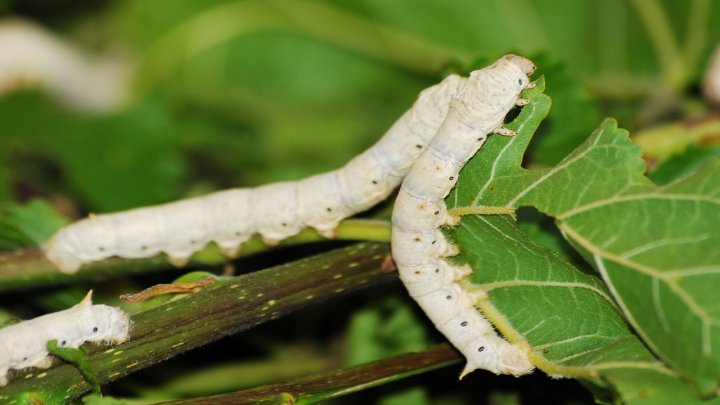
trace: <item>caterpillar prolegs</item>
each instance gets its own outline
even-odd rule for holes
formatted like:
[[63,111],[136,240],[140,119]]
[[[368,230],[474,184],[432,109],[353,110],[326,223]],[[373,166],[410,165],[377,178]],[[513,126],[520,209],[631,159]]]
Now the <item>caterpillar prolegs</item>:
[[472,73],[453,98],[446,119],[426,149],[415,162],[401,185],[392,216],[392,252],[402,280],[409,292],[436,326],[467,359],[468,363],[462,375],[479,368],[502,374],[523,375],[533,370],[525,351],[500,337],[474,306],[474,302],[485,297],[473,296],[462,288],[462,281],[472,273],[470,268],[458,267],[446,261],[445,257],[457,254],[457,248],[446,241],[439,227],[445,225],[456,225],[459,221],[447,214],[444,199],[456,183],[460,169],[481,147],[489,133],[514,134],[502,126],[504,117],[516,105],[525,105],[527,101],[519,97],[522,90],[529,86],[528,76],[534,72],[535,66],[527,59],[513,55],[507,55],[488,67]]
[[338,170],[317,175],[295,182],[281,182],[253,188],[225,190],[204,196],[156,206],[103,215],[92,215],[60,230],[44,245],[46,255],[62,272],[73,273],[84,264],[113,256],[128,258],[143,258],[165,253],[174,265],[184,265],[192,254],[211,242],[215,242],[226,255],[232,257],[237,255],[240,245],[255,234],[259,234],[268,244],[274,244],[308,227],[314,228],[325,237],[332,237],[335,229],[341,220],[371,207],[383,200],[398,186],[415,160],[427,146],[446,116],[450,98],[464,79],[452,74],[440,83],[423,91],[411,109],[398,120],[377,143]]
[[128,339],[130,324],[128,315],[120,309],[104,305],[93,305],[91,299],[92,291],[80,303],[68,309],[45,315],[0,329],[0,386],[4,386],[7,382],[6,375],[9,369],[21,369],[29,367],[48,368],[51,364],[51,358],[48,353],[47,342],[54,339],[60,347],[76,348],[86,342],[106,342],[121,343]]

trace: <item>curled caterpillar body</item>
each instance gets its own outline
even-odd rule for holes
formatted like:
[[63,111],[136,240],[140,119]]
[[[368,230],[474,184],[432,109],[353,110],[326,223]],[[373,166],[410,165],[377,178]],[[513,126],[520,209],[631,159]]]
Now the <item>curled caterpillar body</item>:
[[51,340],[57,340],[59,346],[63,347],[76,348],[86,342],[106,342],[121,343],[127,340],[130,327],[129,317],[125,312],[117,308],[104,305],[93,305],[91,299],[91,291],[79,304],[65,310],[45,315],[0,329],[0,386],[6,385],[7,381],[6,375],[9,369],[21,369],[31,367],[46,368],[50,366],[51,360],[47,348],[47,342]]
[[324,237],[332,237],[335,229],[341,220],[369,208],[383,200],[398,186],[416,158],[423,152],[446,116],[450,99],[464,79],[453,74],[437,85],[423,91],[412,108],[403,115],[375,145],[353,159],[341,169],[317,175],[295,182],[282,182],[249,189],[233,189],[214,193],[206,196],[111,214],[94,215],[63,228],[42,246],[48,259],[64,272],[73,273],[84,264],[113,256],[128,258],[143,258],[165,253],[174,265],[184,265],[192,254],[211,242],[215,242],[225,254],[232,257],[238,254],[240,245],[257,233],[270,245],[295,234],[305,227],[313,227]]
[[462,375],[479,368],[496,373],[519,375],[531,372],[533,368],[525,352],[519,347],[508,342],[498,335],[491,324],[479,313],[473,304],[484,297],[471,294],[462,287],[462,280],[473,274],[471,269],[450,264],[445,258],[457,254],[457,248],[445,240],[439,226],[456,224],[457,220],[448,215],[444,199],[457,181],[459,171],[483,144],[488,134],[495,132],[508,133],[502,126],[504,117],[516,105],[525,103],[518,96],[529,84],[528,76],[536,69],[530,60],[513,55],[507,55],[488,67],[472,73],[453,98],[446,119],[424,153],[415,162],[402,183],[393,212],[392,252],[401,278],[411,295],[436,326],[467,359],[468,363]]

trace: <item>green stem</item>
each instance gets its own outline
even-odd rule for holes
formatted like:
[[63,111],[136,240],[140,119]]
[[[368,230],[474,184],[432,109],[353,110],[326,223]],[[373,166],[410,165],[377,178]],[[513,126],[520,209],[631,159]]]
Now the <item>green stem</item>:
[[199,405],[204,404],[235,404],[242,403],[265,404],[291,403],[296,404],[311,404],[332,399],[439,368],[460,362],[460,356],[448,345],[439,345],[422,352],[401,355],[362,365],[345,369],[335,370],[292,380],[232,393],[171,402],[169,404]]
[[685,60],[688,67],[693,67],[700,62],[700,58],[707,43],[708,29],[710,14],[710,0],[692,0],[690,6],[690,13],[688,18],[688,22],[684,48],[685,54]]
[[[189,350],[268,321],[279,318],[295,310],[393,278],[395,273],[382,269],[381,263],[388,253],[388,244],[363,243],[284,265],[242,276],[217,281],[199,292],[131,316],[133,327],[130,340],[107,350],[87,346],[89,363],[101,383],[106,383]],[[24,392],[34,392],[59,402],[78,397],[91,388],[74,365],[63,364],[48,370],[35,370],[9,373],[10,384],[0,392],[0,403]]]
[[670,89],[677,91],[681,89],[684,85],[686,80],[686,71],[682,56],[677,43],[667,16],[660,5],[657,0],[632,0],[631,2],[639,16],[649,36],[659,60],[661,70],[663,79]]
[[[0,291],[22,289],[53,284],[102,279],[137,273],[161,270],[169,267],[169,263],[161,256],[136,260],[113,258],[88,264],[75,274],[70,275],[62,273],[50,263],[39,248],[5,252],[0,252]],[[388,221],[370,220],[345,220],[337,228],[336,240],[360,240],[386,242],[390,241],[390,225]],[[194,256],[192,265],[216,265],[228,261],[214,245],[210,245]],[[281,245],[289,245],[327,240],[311,229],[305,229],[298,234],[284,241]],[[243,246],[244,253],[253,253],[269,249],[259,238],[253,238]]]

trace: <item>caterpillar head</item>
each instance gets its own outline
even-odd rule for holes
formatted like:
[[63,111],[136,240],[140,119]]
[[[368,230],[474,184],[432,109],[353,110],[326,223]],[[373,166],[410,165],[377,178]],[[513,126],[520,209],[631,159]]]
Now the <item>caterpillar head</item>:
[[530,373],[534,370],[534,366],[530,362],[527,354],[521,346],[515,345],[505,345],[499,349],[499,366],[502,373],[518,376],[524,375]]
[[526,58],[516,55],[512,54],[508,54],[502,58],[516,66],[519,69],[527,76],[531,76],[535,72],[536,68],[533,62]]
[[459,103],[455,105],[459,115],[463,116],[463,120],[477,130],[481,130],[487,133],[494,132],[500,128],[507,113],[517,105],[520,94],[531,84],[528,75],[534,73],[535,67],[531,60],[515,55],[505,55],[488,67],[471,72],[462,92],[457,99]]
[[78,304],[74,308],[81,313],[80,318],[80,327],[84,336],[84,341],[121,343],[127,340],[129,334],[130,324],[129,316],[123,311],[118,308],[105,305],[92,305],[91,298],[92,291],[90,291],[86,297]]

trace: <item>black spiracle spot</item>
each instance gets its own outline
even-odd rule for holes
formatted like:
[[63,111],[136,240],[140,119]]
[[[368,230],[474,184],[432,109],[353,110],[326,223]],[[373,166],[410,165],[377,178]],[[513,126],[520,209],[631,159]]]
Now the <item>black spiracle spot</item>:
[[98,331],[98,327],[97,326],[93,327],[93,330],[92,330],[94,333]]
[[479,352],[483,352],[485,349],[485,347],[484,346],[480,346],[477,351]]

